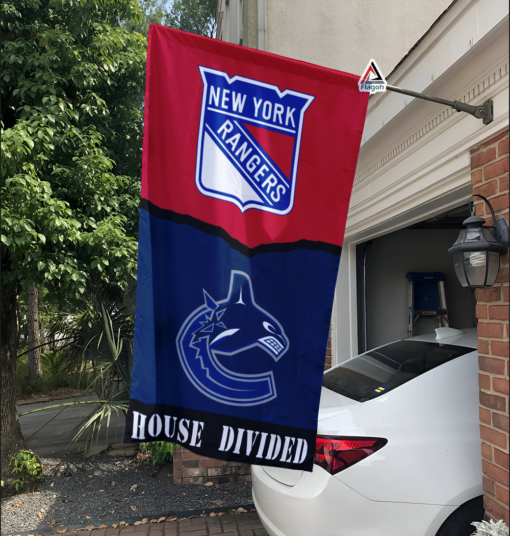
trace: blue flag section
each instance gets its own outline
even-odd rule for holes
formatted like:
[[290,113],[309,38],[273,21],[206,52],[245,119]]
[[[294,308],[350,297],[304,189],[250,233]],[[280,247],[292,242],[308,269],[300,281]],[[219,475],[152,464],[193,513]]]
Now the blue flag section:
[[332,308],[346,218],[368,97],[360,93],[354,76],[152,25],[149,36],[140,217],[137,301],[131,393],[125,428],[125,442],[172,441],[206,457],[311,471],[314,462],[318,410]]

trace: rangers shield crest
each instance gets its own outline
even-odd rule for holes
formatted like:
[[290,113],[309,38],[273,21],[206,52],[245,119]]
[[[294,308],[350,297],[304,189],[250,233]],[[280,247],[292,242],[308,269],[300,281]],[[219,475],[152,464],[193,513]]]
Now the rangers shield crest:
[[125,442],[170,441],[210,458],[311,471],[314,459],[318,411],[334,293],[349,202],[368,99],[358,88],[358,77],[151,24],[148,44],[140,214],[137,295],[132,380],[125,432]]
[[227,73],[200,66],[200,71],[204,86],[203,91],[197,159],[197,187],[205,195],[234,203],[242,211],[252,208],[283,215],[292,210],[299,157],[299,153],[304,116],[307,109],[315,97],[287,89],[282,92],[278,87],[259,81],[238,76],[230,78]]

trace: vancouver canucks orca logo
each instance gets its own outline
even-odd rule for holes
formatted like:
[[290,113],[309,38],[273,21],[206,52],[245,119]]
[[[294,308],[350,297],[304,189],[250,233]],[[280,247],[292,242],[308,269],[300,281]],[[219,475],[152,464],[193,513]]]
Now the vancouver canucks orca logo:
[[229,405],[248,406],[265,403],[277,397],[272,371],[256,374],[244,374],[227,369],[218,359],[219,355],[231,356],[256,347],[266,352],[277,362],[288,349],[289,342],[280,323],[256,303],[250,277],[241,271],[232,271],[228,296],[224,300],[216,301],[203,289],[204,303],[194,311],[186,320],[179,331],[176,342],[180,361],[188,377],[198,390],[210,398]]
[[293,207],[302,130],[305,112],[315,97],[288,89],[281,91],[277,86],[238,76],[230,77],[224,72],[204,67],[199,67],[204,86],[203,90],[201,114],[197,153],[196,182],[199,191],[204,195],[233,203],[243,212],[251,208],[282,215],[289,213]]

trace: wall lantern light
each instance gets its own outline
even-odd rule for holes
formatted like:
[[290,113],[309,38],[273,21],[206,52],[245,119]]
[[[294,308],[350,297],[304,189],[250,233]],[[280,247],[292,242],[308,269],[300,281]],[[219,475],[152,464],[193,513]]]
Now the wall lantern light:
[[[454,244],[448,251],[452,255],[456,274],[463,287],[480,288],[493,286],[498,275],[501,255],[505,255],[508,250],[509,240],[509,226],[505,219],[496,220],[493,208],[487,199],[480,195],[475,195],[468,198],[471,214],[462,224],[467,228],[460,231],[459,236]],[[484,226],[485,220],[475,214],[472,197],[479,197],[487,204],[491,212],[493,226]]]

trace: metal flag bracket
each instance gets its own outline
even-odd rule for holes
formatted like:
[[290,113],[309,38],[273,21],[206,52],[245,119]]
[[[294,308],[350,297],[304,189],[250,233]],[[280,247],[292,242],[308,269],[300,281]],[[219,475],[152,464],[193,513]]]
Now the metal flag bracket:
[[482,105],[473,106],[459,101],[451,101],[404,89],[388,85],[386,85],[386,90],[433,102],[452,107],[455,111],[467,113],[479,119],[482,119],[485,125],[489,124],[494,120],[493,105],[493,100],[491,99],[486,100]]

